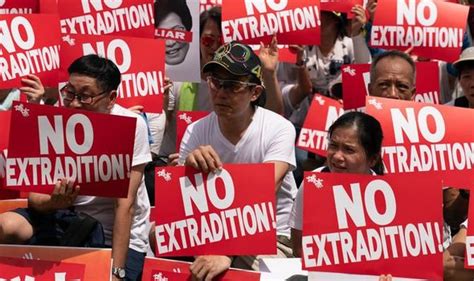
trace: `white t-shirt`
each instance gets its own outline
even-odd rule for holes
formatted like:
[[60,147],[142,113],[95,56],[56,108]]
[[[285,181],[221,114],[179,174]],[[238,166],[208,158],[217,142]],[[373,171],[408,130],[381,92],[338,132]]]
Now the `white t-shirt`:
[[287,223],[288,219],[296,192],[296,185],[291,170],[295,169],[295,153],[294,148],[295,130],[291,123],[278,114],[257,106],[251,123],[238,143],[235,146],[224,137],[219,128],[217,115],[214,112],[202,119],[189,125],[180,146],[180,163],[184,163],[186,156],[200,145],[211,145],[219,156],[223,163],[261,163],[271,161],[280,161],[288,163],[290,167],[277,194],[276,208],[277,230],[278,235],[290,236],[290,230]]
[[[150,228],[149,218],[150,212],[150,204],[144,181],[143,176],[138,190],[135,203],[135,213],[132,221],[129,248],[144,253],[147,251],[148,243],[148,235]],[[86,213],[98,220],[103,226],[107,245],[111,245],[112,237],[112,233],[115,215],[115,205],[116,199],[112,198],[108,198],[91,196],[78,196],[74,204],[75,210]],[[137,122],[135,133],[134,151],[132,162],[132,167],[150,162],[151,160],[151,155],[148,143],[148,134],[146,124],[142,117],[116,104],[112,109],[111,114],[136,118]]]

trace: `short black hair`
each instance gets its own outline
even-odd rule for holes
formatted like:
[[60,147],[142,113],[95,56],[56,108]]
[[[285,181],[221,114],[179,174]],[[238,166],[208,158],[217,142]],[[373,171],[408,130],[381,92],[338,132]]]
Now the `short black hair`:
[[95,54],[90,54],[81,57],[77,59],[69,66],[68,71],[69,75],[74,74],[78,74],[87,76],[96,79],[98,86],[104,91],[109,91],[116,90],[120,84],[121,80],[121,75],[120,71],[114,62],[106,58],[99,56]]
[[383,137],[383,132],[379,121],[370,115],[361,112],[353,112],[349,112],[344,114],[335,121],[330,127],[328,131],[329,139],[337,128],[342,128],[355,127],[359,141],[364,149],[368,159],[372,158],[377,160],[378,163],[373,167],[372,167],[377,174],[383,174],[383,167],[381,161],[381,152]]
[[192,27],[192,17],[189,9],[187,5],[186,0],[156,0],[154,4],[154,15],[155,27],[157,27],[162,20],[169,14],[173,12],[179,16],[186,30],[190,31]]
[[398,50],[390,50],[385,52],[384,52],[375,57],[371,65],[370,72],[370,82],[372,83],[374,80],[375,74],[375,70],[376,66],[382,59],[387,58],[400,58],[406,61],[411,66],[413,74],[413,84],[415,84],[416,78],[416,67],[415,63],[411,57],[407,54]]
[[221,33],[222,12],[220,6],[215,6],[205,11],[203,11],[200,15],[200,36],[201,36],[204,29],[204,27],[207,21],[212,20],[218,25],[218,28]]

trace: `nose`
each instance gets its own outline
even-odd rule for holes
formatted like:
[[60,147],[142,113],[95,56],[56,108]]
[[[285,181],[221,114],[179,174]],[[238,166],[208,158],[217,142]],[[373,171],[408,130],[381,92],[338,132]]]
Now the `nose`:
[[333,157],[333,159],[340,163],[344,161],[344,156],[343,152],[339,149],[338,149],[334,152]]
[[82,103],[80,102],[79,101],[77,97],[77,95],[70,103],[69,101],[68,107],[73,108],[82,108]]
[[170,39],[166,40],[165,45],[166,47],[170,47],[174,45],[176,42],[175,40],[168,40]]
[[386,93],[386,97],[392,99],[400,99],[400,95],[397,88],[395,84],[392,84],[389,89],[388,89]]

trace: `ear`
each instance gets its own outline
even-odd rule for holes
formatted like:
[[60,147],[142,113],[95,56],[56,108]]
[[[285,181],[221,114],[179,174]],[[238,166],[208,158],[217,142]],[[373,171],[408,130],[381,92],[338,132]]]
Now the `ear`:
[[108,110],[111,110],[114,105],[115,105],[117,96],[117,90],[112,90],[108,98],[109,99],[109,103],[107,107]]
[[381,156],[379,155],[375,155],[377,156],[372,156],[369,160],[368,158],[369,165],[372,169],[374,167],[381,158]]
[[369,82],[367,85],[368,95],[371,96],[372,96],[372,84]]
[[416,100],[415,99],[416,91],[416,86],[414,86],[412,90],[412,91],[411,95],[412,93],[411,100],[412,101]]
[[263,91],[263,86],[259,85],[257,87],[256,85],[252,91],[251,101],[253,101],[257,100],[262,93]]

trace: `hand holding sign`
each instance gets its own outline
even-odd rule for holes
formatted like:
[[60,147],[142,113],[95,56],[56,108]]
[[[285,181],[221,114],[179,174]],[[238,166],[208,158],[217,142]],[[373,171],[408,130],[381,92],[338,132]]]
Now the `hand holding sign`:
[[190,153],[186,158],[185,166],[190,166],[194,168],[202,171],[206,173],[211,172],[216,172],[222,169],[222,163],[219,156],[215,151],[210,145],[207,145],[199,147],[195,150]]
[[212,280],[218,275],[230,268],[231,263],[232,259],[226,256],[200,256],[196,258],[196,259],[190,267],[190,270],[194,278],[198,280]]
[[18,89],[20,90],[20,91],[28,96],[28,99],[27,97],[29,103],[40,103],[40,102],[43,97],[45,93],[45,90],[40,79],[36,76],[32,74],[27,74],[26,78],[22,78],[21,81],[24,86]]
[[51,196],[51,200],[50,200],[54,207],[54,209],[65,209],[71,207],[79,194],[80,188],[78,185],[74,185],[74,182],[66,179],[60,179],[55,185],[55,187]]

